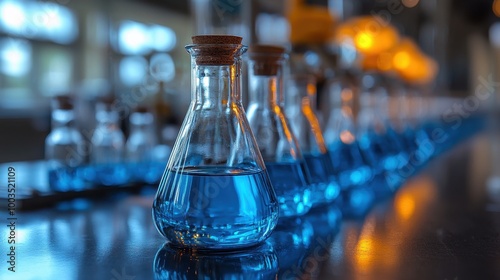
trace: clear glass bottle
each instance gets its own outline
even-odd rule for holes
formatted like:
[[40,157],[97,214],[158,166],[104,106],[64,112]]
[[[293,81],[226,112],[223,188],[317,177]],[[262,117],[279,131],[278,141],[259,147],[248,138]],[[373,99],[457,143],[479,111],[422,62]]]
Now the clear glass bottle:
[[340,188],[335,177],[331,160],[327,150],[319,121],[316,115],[316,84],[314,76],[298,74],[290,76],[285,94],[286,112],[292,126],[292,130],[295,134],[302,150],[303,154],[310,177],[311,199],[313,206],[328,204],[337,198],[340,192]]
[[114,100],[111,98],[105,98],[96,104],[96,118],[97,124],[91,139],[92,147],[90,157],[94,173],[94,179],[95,183],[108,186],[128,183],[131,177],[125,164],[125,137],[120,127],[119,122],[120,121],[119,114],[114,108]]
[[250,98],[247,113],[249,122],[264,160],[280,205],[280,216],[292,216],[303,215],[309,211],[311,207],[310,193],[308,181],[309,175],[297,140],[290,128],[283,106],[283,67],[286,57],[284,48],[276,46],[255,45],[250,48],[248,55],[249,89]]
[[130,171],[133,175],[135,181],[147,183],[156,183],[160,180],[164,167],[165,163],[160,162],[156,162],[154,153],[158,142],[155,130],[154,115],[145,107],[139,105],[129,117],[130,127],[130,133],[126,143],[127,159]]
[[241,103],[240,73],[241,55],[247,50],[241,43],[241,37],[225,35],[193,36],[193,44],[186,47],[191,56],[192,82],[192,100],[173,149],[153,203],[153,217],[158,231],[169,240],[173,246],[196,248],[202,250],[231,250],[256,245],[267,239],[277,224],[279,212],[278,202],[263,160],[258,148]]
[[57,96],[52,101],[51,124],[51,131],[45,140],[45,156],[48,165],[49,183],[50,188],[55,191],[72,191],[84,189],[89,187],[89,183],[85,181],[80,167],[85,163],[85,143],[83,138],[79,131],[74,126],[74,120],[73,99],[69,96]]

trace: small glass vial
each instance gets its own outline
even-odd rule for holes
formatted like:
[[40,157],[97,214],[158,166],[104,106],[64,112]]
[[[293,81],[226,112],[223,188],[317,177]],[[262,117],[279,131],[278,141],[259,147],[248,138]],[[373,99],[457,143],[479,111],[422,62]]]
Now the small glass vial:
[[152,212],[155,224],[159,232],[168,239],[172,246],[195,248],[199,250],[232,250],[257,245],[267,239],[277,224],[279,212],[278,202],[263,160],[245,114],[241,101],[241,76],[240,72],[241,56],[247,48],[241,44],[242,37],[223,35],[193,36],[193,44],[185,47],[191,55],[192,83],[191,103],[172,151],[153,204]]
[[72,191],[84,189],[90,186],[85,180],[80,168],[85,162],[85,143],[83,138],[79,131],[74,126],[74,120],[73,99],[69,96],[57,96],[52,101],[51,124],[52,126],[50,134],[46,137],[45,144],[45,157],[47,161],[49,173],[49,184],[51,189],[55,191]]
[[331,160],[327,150],[320,124],[316,112],[316,83],[314,77],[306,74],[297,74],[291,76],[285,93],[286,111],[292,125],[292,129],[297,137],[299,143],[310,175],[311,198],[313,207],[327,204],[335,200],[338,196],[340,192],[340,187],[335,177]]
[[[145,106],[138,106],[129,117],[130,129],[130,133],[126,143],[126,154],[129,168],[134,181],[146,183],[158,183],[164,168],[165,163],[156,163],[154,152],[158,142],[155,130],[156,129],[153,115]],[[161,165],[161,169],[157,167],[157,165]]]
[[124,161],[125,149],[125,137],[119,125],[120,118],[118,113],[114,108],[114,100],[110,98],[106,98],[97,103],[96,108],[96,118],[97,124],[91,139],[92,148],[90,156],[91,162],[95,176],[94,179],[95,183],[107,186],[127,184],[129,182],[130,176]]
[[309,175],[299,145],[295,136],[292,132],[283,106],[283,88],[282,68],[285,61],[285,49],[277,46],[255,45],[249,48],[249,87],[250,99],[247,114],[251,128],[255,136],[280,204],[280,216],[295,216],[307,214],[311,207],[310,192],[308,183]]

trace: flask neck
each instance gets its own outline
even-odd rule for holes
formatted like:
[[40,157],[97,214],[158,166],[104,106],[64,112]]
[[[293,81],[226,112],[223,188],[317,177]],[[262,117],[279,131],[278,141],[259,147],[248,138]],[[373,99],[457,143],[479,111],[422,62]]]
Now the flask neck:
[[112,109],[108,108],[105,106],[101,106],[101,104],[100,103],[97,107],[96,114],[96,120],[99,126],[108,128],[109,129],[113,129],[118,128],[119,118],[118,112],[112,110]]
[[315,113],[317,109],[317,89],[315,79],[306,76],[306,77],[299,76],[293,79],[292,85],[295,89],[300,97],[302,107],[306,106]]
[[192,78],[193,78],[192,84],[194,88],[192,92],[192,99],[195,104],[194,110],[215,110],[229,108],[234,105],[241,106],[240,83],[240,66],[238,62],[231,65],[198,65],[194,62]]
[[254,104],[258,106],[271,109],[277,106],[283,106],[283,94],[282,94],[280,78],[277,76],[261,76],[251,75],[249,80],[251,96],[250,97],[250,104]]
[[54,129],[67,127],[65,128],[70,128],[73,126],[74,118],[74,110],[56,109],[52,111],[51,116],[51,120],[52,128]]

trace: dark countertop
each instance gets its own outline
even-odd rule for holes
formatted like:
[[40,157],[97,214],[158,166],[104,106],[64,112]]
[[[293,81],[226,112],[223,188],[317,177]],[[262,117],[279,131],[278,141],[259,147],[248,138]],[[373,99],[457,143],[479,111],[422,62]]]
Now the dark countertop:
[[6,238],[9,234],[7,209],[0,212],[2,240],[0,244],[0,279],[155,279],[214,279],[274,279],[279,272],[279,279],[500,279],[500,180],[489,180],[496,170],[491,163],[494,158],[492,141],[484,135],[478,135],[434,160],[417,175],[409,179],[395,195],[379,202],[365,216],[341,218],[337,206],[319,209],[298,221],[288,221],[295,226],[282,225],[263,246],[235,254],[201,255],[162,247],[165,241],[154,227],[151,216],[151,206],[154,190],[133,195],[116,194],[105,200],[91,201],[81,200],[44,210],[17,212],[16,217],[16,273],[7,271],[9,246]]

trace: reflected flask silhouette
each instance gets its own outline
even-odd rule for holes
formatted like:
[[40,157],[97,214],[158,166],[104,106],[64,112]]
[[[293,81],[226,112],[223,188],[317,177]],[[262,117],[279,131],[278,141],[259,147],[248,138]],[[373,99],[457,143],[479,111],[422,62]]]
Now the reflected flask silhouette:
[[279,212],[277,199],[264,163],[249,125],[241,103],[240,82],[240,71],[241,55],[247,48],[241,44],[241,37],[219,35],[193,36],[193,44],[185,47],[191,55],[192,75],[192,100],[169,159],[153,204],[153,219],[158,230],[174,246],[196,248],[200,250],[230,250],[257,245],[265,240],[271,233],[277,223]]
[[155,279],[160,280],[183,279],[216,279],[239,280],[263,280],[276,279],[278,271],[278,259],[272,245],[265,243],[260,246],[248,250],[230,253],[218,254],[205,254],[198,251],[174,249],[167,244],[160,248],[155,257],[153,267]]

